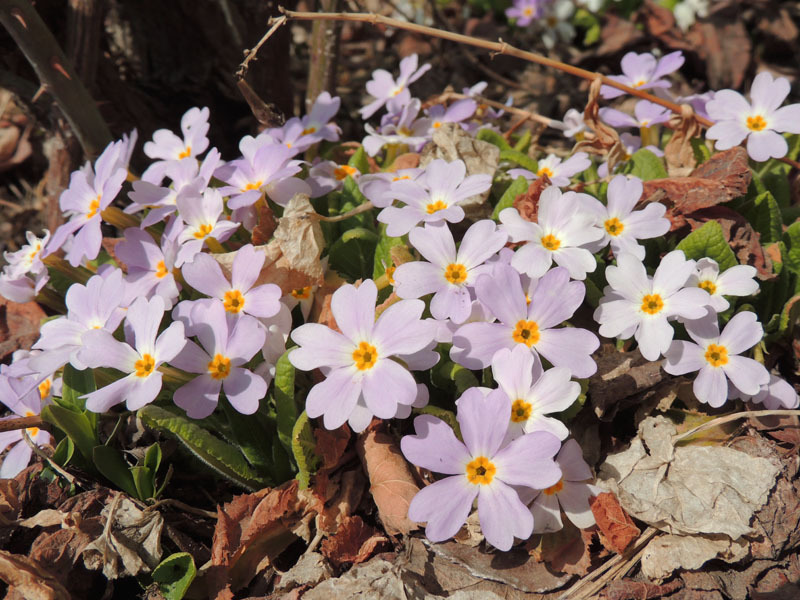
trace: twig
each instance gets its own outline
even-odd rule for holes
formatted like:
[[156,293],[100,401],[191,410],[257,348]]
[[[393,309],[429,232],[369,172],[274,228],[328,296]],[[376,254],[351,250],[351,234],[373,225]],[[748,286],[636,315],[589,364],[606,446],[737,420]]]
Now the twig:
[[318,214],[311,215],[312,217],[324,222],[328,222],[330,223],[343,221],[357,215],[371,210],[374,206],[370,200],[352,210],[340,215],[332,216],[326,216]]
[[23,438],[35,454],[41,458],[55,471],[67,480],[72,486],[76,485],[77,479],[57,464],[38,447],[33,441],[26,430],[22,430]]
[[39,428],[43,428],[46,424],[38,414],[33,416],[23,417],[7,419],[0,421],[0,432],[13,431],[13,430],[26,429],[33,427]]
[[238,80],[242,80],[244,77],[249,67],[249,62],[254,59],[261,46],[286,22],[287,18],[284,14],[282,16],[275,18],[271,18],[269,22],[271,26],[264,36],[259,41],[253,49],[245,50],[245,58],[238,68],[235,75]]
[[673,444],[693,435],[699,431],[741,419],[745,418],[756,417],[754,418],[769,416],[800,416],[800,410],[790,410],[774,410],[744,411],[722,416],[702,424],[673,438]]
[[191,506],[175,499],[171,499],[163,499],[158,501],[144,509],[144,512],[152,511],[161,506],[172,506],[193,514],[211,519],[217,519],[218,515],[216,512],[209,511]]
[[558,121],[533,112],[506,105],[500,102],[477,95],[468,95],[456,92],[448,91],[437,96],[432,100],[426,102],[426,105],[441,103],[451,100],[472,99],[479,103],[494,107],[502,110],[510,114],[514,114],[523,117],[527,120],[531,120],[549,127],[557,128],[555,124]]

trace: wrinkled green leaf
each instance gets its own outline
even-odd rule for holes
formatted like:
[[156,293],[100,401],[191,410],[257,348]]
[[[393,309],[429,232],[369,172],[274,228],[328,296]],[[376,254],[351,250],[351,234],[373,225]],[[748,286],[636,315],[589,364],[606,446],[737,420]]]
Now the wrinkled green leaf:
[[522,136],[516,141],[513,147],[513,150],[524,153],[527,152],[532,140],[532,129],[528,128],[530,129],[526,129]]
[[431,371],[431,383],[435,386],[441,389],[451,390],[455,392],[456,397],[460,396],[466,389],[480,385],[479,381],[470,370],[449,360],[442,360]]
[[725,238],[722,228],[717,221],[708,221],[703,226],[692,232],[677,245],[676,249],[682,250],[688,259],[696,259],[708,257],[718,262],[721,272],[739,263]]
[[711,151],[703,138],[692,138],[690,141],[694,154],[695,159],[698,165],[709,159],[711,155]]
[[479,130],[476,136],[477,139],[493,144],[502,150],[511,150],[511,147],[502,134],[488,128],[484,128]]
[[770,191],[757,195],[751,202],[748,202],[742,213],[761,236],[760,240],[763,245],[780,241],[782,233],[782,219],[780,207]]
[[173,554],[162,561],[152,572],[153,581],[158,584],[159,590],[166,600],[182,600],[196,576],[196,568],[193,557],[188,553],[182,552]]
[[527,155],[517,150],[510,149],[508,150],[501,150],[499,157],[499,161],[507,161],[512,162],[536,174],[538,170],[538,162]]
[[391,248],[395,246],[404,246],[406,243],[403,237],[391,237],[386,234],[386,224],[380,224],[379,235],[379,240],[376,246],[373,264],[373,273],[372,277],[375,281],[385,273],[386,268],[393,265],[391,254]]
[[316,446],[316,442],[309,419],[305,411],[303,411],[295,423],[292,435],[292,452],[298,467],[298,472],[297,477],[301,489],[307,488],[309,484],[311,474],[315,473],[320,464],[320,459],[315,451]]
[[800,276],[800,220],[787,228],[783,239],[786,249],[782,256],[785,267],[794,273]]
[[506,190],[493,210],[492,217],[495,221],[499,219],[499,213],[504,209],[512,207],[514,201],[518,195],[524,193],[528,190],[529,184],[525,178],[521,176],[514,180]]
[[136,497],[143,501],[155,497],[155,478],[156,474],[150,469],[142,466],[134,466],[129,469],[137,491]]
[[86,414],[72,411],[56,404],[43,407],[41,414],[43,420],[59,428],[72,440],[79,451],[90,464],[93,460],[93,448],[99,445],[95,430]]
[[66,408],[77,412],[85,410],[85,399],[81,399],[80,397],[96,390],[94,374],[93,369],[77,370],[69,363],[64,366],[63,377],[62,397],[59,403]]
[[140,495],[128,464],[118,450],[109,446],[97,445],[93,451],[93,461],[99,472],[117,487],[135,498],[143,499]]
[[150,469],[155,473],[157,472],[160,466],[162,458],[162,452],[158,443],[154,443],[146,450],[143,462],[143,466]]
[[182,443],[191,453],[216,472],[240,486],[249,490],[255,490],[270,485],[269,481],[261,477],[248,465],[246,460],[239,450],[213,435],[194,421],[172,409],[163,408],[151,404],[137,411],[139,418],[148,426],[172,435]]
[[259,413],[248,415],[240,414],[225,397],[219,402],[226,417],[235,445],[244,456],[248,463],[253,467],[255,472],[263,477],[268,478],[272,472],[273,463],[272,458],[271,439],[274,434],[274,426],[270,429]]
[[366,152],[363,147],[360,146],[350,158],[347,165],[358,169],[361,174],[365,174],[369,172],[370,168]]
[[67,437],[63,437],[56,447],[52,459],[56,464],[62,467],[66,466],[72,458],[75,450],[75,446],[71,438]]
[[638,177],[644,181],[655,179],[667,178],[668,174],[662,160],[650,151],[646,149],[641,149],[633,154],[626,169],[627,173]]
[[280,357],[275,366],[274,395],[278,435],[281,443],[290,453],[292,449],[292,437],[293,429],[299,413],[295,397],[295,370],[288,358],[289,349]]
[[344,232],[342,236],[332,244],[329,250],[329,266],[351,280],[368,277],[372,274],[375,249],[379,240],[378,235],[372,231],[361,227],[357,227]]

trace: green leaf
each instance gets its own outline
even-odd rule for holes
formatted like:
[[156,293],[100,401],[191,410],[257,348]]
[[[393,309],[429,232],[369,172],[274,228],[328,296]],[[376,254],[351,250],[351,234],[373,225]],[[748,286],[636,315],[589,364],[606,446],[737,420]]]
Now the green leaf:
[[761,236],[761,242],[763,245],[780,241],[782,233],[782,220],[780,207],[771,192],[767,191],[755,197],[752,202],[748,202],[747,207],[741,212]]
[[372,273],[373,267],[373,258],[379,238],[377,234],[362,227],[357,227],[347,231],[331,245],[329,252],[329,263],[330,267],[352,280],[369,277]]
[[349,158],[348,165],[358,169],[360,173],[365,174],[369,172],[370,168],[366,152],[363,147],[359,147],[353,155]]
[[99,441],[89,419],[86,414],[72,411],[56,404],[51,404],[43,408],[41,414],[43,420],[59,428],[72,440],[79,451],[91,464],[93,460],[93,448],[99,445]]
[[381,222],[379,232],[379,240],[376,246],[373,263],[373,273],[372,277],[375,281],[385,273],[386,268],[393,265],[391,254],[391,248],[395,246],[402,246],[406,244],[402,237],[391,237],[386,234],[386,225]]
[[630,174],[640,178],[644,181],[655,179],[667,178],[668,174],[662,160],[650,151],[646,149],[640,149],[632,155],[627,171]]
[[725,238],[723,231],[719,223],[712,220],[692,232],[677,245],[676,249],[682,250],[688,259],[697,259],[705,257],[709,257],[717,262],[721,272],[738,264],[736,257]]
[[529,186],[528,180],[521,176],[512,182],[498,202],[493,211],[492,216],[493,220],[498,220],[500,212],[506,208],[512,207],[513,203],[517,196],[527,191]]
[[503,150],[511,150],[511,147],[505,138],[497,132],[488,128],[484,128],[479,130],[476,137],[479,140],[485,141],[494,145]]
[[62,394],[60,404],[66,408],[70,409],[77,412],[85,410],[85,399],[81,399],[80,397],[96,390],[94,375],[93,369],[77,370],[71,364],[67,363],[64,368]]
[[501,150],[499,157],[500,161],[508,161],[519,165],[535,174],[538,172],[538,162],[527,155],[517,150],[510,149],[508,150]]
[[259,476],[249,465],[240,451],[212,434],[184,415],[176,413],[177,409],[162,408],[151,404],[139,410],[137,414],[147,426],[173,435],[195,456],[217,473],[242,487],[252,491],[266,487],[270,482]]
[[56,464],[62,467],[66,466],[72,458],[75,450],[75,446],[71,438],[67,437],[63,437],[56,447],[52,459]]
[[295,368],[288,359],[289,349],[280,358],[275,365],[274,396],[276,408],[276,414],[278,437],[287,451],[292,452],[292,437],[294,425],[298,417],[298,408],[295,398]]
[[150,469],[142,466],[134,466],[129,469],[131,475],[133,479],[137,492],[136,497],[143,501],[155,497],[155,478],[156,474]]
[[479,381],[470,370],[449,360],[445,360],[439,362],[431,371],[431,383],[438,388],[453,391],[456,396],[460,396],[466,389],[480,385]]
[[260,423],[260,417],[258,413],[251,415],[245,415],[237,411],[226,398],[221,400],[220,404],[226,417],[235,446],[244,456],[247,461],[254,469],[256,473],[266,478],[271,475],[273,467],[270,430],[274,433],[274,427],[270,427],[267,423]]
[[319,468],[320,460],[315,451],[316,441],[311,426],[310,421],[305,411],[303,411],[295,423],[292,434],[292,452],[298,467],[298,472],[297,477],[301,489],[307,488],[310,481],[310,475],[314,473]]
[[694,153],[694,157],[699,165],[709,159],[711,155],[711,151],[703,138],[692,138],[690,142]]
[[139,493],[129,466],[119,451],[109,446],[98,445],[93,450],[93,461],[99,472],[117,487],[135,498],[143,499]]
[[788,227],[784,235],[784,242],[786,247],[786,251],[783,255],[783,262],[784,266],[795,274],[800,275],[800,220]]
[[150,469],[155,473],[157,472],[160,466],[162,458],[162,452],[158,443],[154,443],[146,450],[143,462],[143,466]]
[[196,576],[196,568],[193,557],[188,553],[182,552],[171,555],[162,561],[152,572],[153,581],[158,584],[159,590],[166,600],[182,600]]
[[517,141],[513,146],[513,150],[524,153],[528,150],[532,140],[532,129],[526,129],[524,133]]

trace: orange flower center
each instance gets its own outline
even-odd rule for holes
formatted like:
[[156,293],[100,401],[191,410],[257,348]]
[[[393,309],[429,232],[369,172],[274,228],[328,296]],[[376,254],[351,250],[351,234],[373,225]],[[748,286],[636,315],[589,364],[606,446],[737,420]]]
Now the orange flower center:
[[230,359],[220,354],[216,354],[211,362],[209,362],[207,367],[211,377],[218,380],[225,379],[230,373],[230,366],[231,362]]
[[445,279],[450,283],[455,285],[459,285],[465,281],[467,277],[467,270],[463,264],[452,263],[446,267],[444,275]]
[[622,233],[624,229],[624,225],[618,218],[614,217],[614,218],[609,219],[604,222],[604,227],[608,234],[612,236],[618,236]]
[[426,206],[426,210],[428,214],[433,214],[441,210],[448,208],[447,204],[440,200],[430,203]]
[[760,115],[757,115],[746,118],[746,124],[747,128],[751,130],[756,132],[764,130],[767,126],[766,120]]
[[540,177],[547,175],[548,178],[552,178],[553,174],[554,176],[553,170],[546,166],[542,166],[537,172],[537,176]]
[[307,299],[310,295],[311,291],[311,286],[305,286],[305,287],[292,290],[291,294],[295,299],[299,300],[303,300]]
[[339,181],[343,180],[348,176],[354,177],[358,173],[357,169],[351,166],[347,165],[339,165],[334,171],[334,177]]
[[530,347],[539,342],[540,334],[538,324],[534,321],[520,320],[516,325],[514,330],[512,333],[512,339],[517,343],[522,343],[529,347]]
[[161,278],[165,277],[168,273],[168,271],[163,260],[160,260],[157,264],[155,273],[157,278]]
[[355,365],[359,370],[364,371],[371,369],[375,364],[378,358],[376,348],[370,344],[362,340],[357,348],[353,351],[352,355]]
[[[35,427],[31,427],[26,429],[27,432],[30,437],[33,438],[38,435],[39,431],[39,428]],[[36,416],[34,412],[27,410],[25,413],[25,417],[27,417]]]
[[469,482],[476,485],[487,485],[491,483],[496,473],[496,466],[484,456],[479,456],[466,465],[466,474]]
[[389,284],[394,286],[395,285],[395,281],[393,275],[396,269],[396,267],[394,266],[390,266],[386,268],[385,273],[387,277]]
[[201,224],[198,228],[194,233],[194,237],[198,239],[202,239],[209,235],[214,227],[210,224]]
[[723,366],[729,362],[727,349],[725,346],[714,344],[709,344],[704,356],[708,363],[715,367]]
[[551,251],[555,251],[559,249],[561,242],[558,238],[551,234],[547,234],[541,238],[541,242],[544,248]]
[[136,377],[147,377],[153,372],[155,365],[154,357],[147,353],[145,353],[140,360],[137,360],[134,365]]
[[264,182],[260,180],[256,182],[251,182],[246,185],[242,188],[242,192],[245,192],[254,190],[258,190],[262,187],[263,183]]
[[708,293],[713,295],[716,291],[717,287],[715,283],[710,280],[705,280],[698,283],[698,287],[707,291]]
[[316,127],[312,126],[310,126],[302,131],[302,135],[307,135],[315,133],[317,131]]
[[184,151],[178,154],[178,159],[183,159],[191,156],[192,149],[191,146],[187,146]]
[[223,304],[226,311],[233,313],[239,313],[243,308],[245,304],[245,299],[239,290],[236,289],[225,292],[223,299]]
[[559,493],[563,488],[563,478],[555,484],[543,490],[543,493],[547,495],[553,495]]
[[100,205],[101,195],[99,195],[91,201],[89,206],[89,210],[87,214],[87,218],[92,218],[97,214]]
[[664,305],[662,298],[657,294],[653,294],[651,295],[645,295],[642,300],[641,310],[647,314],[654,315],[658,313],[663,309]]
[[518,423],[526,421],[530,418],[532,411],[532,404],[520,399],[516,399],[512,405],[511,412],[511,422]]

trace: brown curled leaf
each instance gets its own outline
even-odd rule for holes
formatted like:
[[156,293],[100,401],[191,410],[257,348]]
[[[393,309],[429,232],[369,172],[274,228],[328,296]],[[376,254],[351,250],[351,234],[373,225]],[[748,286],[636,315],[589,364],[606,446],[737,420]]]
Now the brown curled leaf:
[[519,195],[514,199],[513,208],[517,209],[521,217],[526,220],[532,222],[537,222],[538,210],[538,203],[542,192],[552,184],[547,174],[544,173],[531,183],[527,191]]
[[622,555],[629,546],[638,538],[641,532],[622,507],[614,494],[609,492],[604,492],[590,499],[590,507],[597,523],[601,543],[608,549]]

